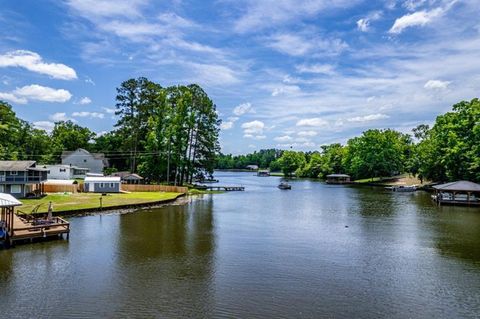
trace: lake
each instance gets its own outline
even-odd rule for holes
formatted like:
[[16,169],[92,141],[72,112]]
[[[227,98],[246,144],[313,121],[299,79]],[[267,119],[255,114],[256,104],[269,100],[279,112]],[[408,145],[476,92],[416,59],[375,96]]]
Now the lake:
[[276,187],[281,179],[277,177],[257,177],[252,173],[216,172],[221,184],[245,186],[247,191],[203,196],[183,206],[172,206],[126,214],[112,214],[70,218],[72,231],[69,241],[57,240],[28,245],[18,245],[12,249],[0,251],[0,307],[5,318],[24,317],[153,317],[326,318],[478,318],[480,313],[480,208],[438,207],[431,202],[429,193],[392,193],[379,188],[329,185],[309,180],[291,180],[293,190],[280,190]]

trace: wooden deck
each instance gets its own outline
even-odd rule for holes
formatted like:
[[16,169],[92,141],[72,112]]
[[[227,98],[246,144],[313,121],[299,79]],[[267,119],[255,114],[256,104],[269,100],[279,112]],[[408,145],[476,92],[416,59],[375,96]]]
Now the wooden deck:
[[31,240],[35,238],[43,238],[55,236],[60,236],[67,233],[67,240],[69,235],[70,230],[69,223],[63,219],[59,217],[53,217],[50,224],[34,225],[33,219],[29,219],[20,217],[14,214],[13,219],[13,228],[10,232],[9,239],[12,245],[15,241],[24,240]]
[[208,186],[204,189],[210,190],[223,191],[244,191],[245,189],[245,187],[241,186]]

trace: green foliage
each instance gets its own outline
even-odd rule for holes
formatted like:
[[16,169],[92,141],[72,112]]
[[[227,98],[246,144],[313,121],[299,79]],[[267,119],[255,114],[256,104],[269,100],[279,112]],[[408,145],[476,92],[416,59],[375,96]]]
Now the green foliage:
[[279,158],[278,162],[281,168],[281,169],[285,176],[292,176],[294,172],[295,172],[300,169],[301,170],[304,166],[306,162],[305,158],[305,154],[301,152],[289,151],[284,151],[281,157]]
[[281,169],[276,162],[280,157],[283,151],[275,149],[262,149],[260,151],[244,155],[232,156],[231,154],[225,155],[220,153],[217,157],[216,167],[214,168],[221,169],[245,169],[249,165],[256,165],[260,168],[269,168],[273,171],[280,171]]

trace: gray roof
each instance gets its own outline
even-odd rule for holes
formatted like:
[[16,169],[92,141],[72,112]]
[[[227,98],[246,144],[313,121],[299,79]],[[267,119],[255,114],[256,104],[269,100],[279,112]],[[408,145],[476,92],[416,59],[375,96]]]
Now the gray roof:
[[11,195],[3,193],[0,193],[0,207],[4,207],[19,206],[23,204]]
[[0,161],[0,171],[25,171],[35,165],[36,161]]
[[480,192],[480,184],[475,183],[468,181],[456,181],[458,182],[454,182],[433,186],[433,188],[438,190],[459,191],[473,191]]
[[329,174],[331,175],[327,175],[327,177],[350,177],[349,175],[345,174]]

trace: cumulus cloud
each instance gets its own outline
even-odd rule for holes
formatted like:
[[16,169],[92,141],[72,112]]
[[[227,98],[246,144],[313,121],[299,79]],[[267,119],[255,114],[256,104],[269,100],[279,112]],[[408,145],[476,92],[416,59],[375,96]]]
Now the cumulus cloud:
[[6,54],[0,55],[0,67],[21,67],[36,73],[48,75],[56,79],[68,80],[77,79],[77,75],[74,69],[64,64],[52,63],[45,63],[40,55],[34,52],[25,50],[8,51]]
[[241,126],[244,131],[245,134],[262,134],[265,127],[265,124],[261,121],[257,120],[253,120],[255,121],[247,122],[243,123]]
[[86,105],[91,103],[93,101],[88,97],[85,97],[81,98],[78,102],[78,104],[82,105]]
[[265,139],[267,137],[264,135],[258,135],[248,134],[244,134],[245,139],[246,138],[249,138],[257,140]]
[[97,118],[102,119],[104,118],[104,114],[103,113],[93,112],[88,112],[84,111],[82,112],[76,112],[72,113],[72,116],[75,117],[82,117]]
[[276,137],[273,139],[278,142],[288,142],[293,140],[294,139],[290,136],[286,135],[282,136]]
[[317,132],[313,131],[309,130],[311,131],[300,131],[296,134],[299,136],[304,137],[312,137],[317,135]]
[[58,112],[49,116],[49,119],[55,122],[66,121],[71,120],[73,120],[68,117],[67,117],[66,113],[62,112]]
[[252,112],[253,109],[252,108],[251,103],[244,103],[237,106],[233,109],[233,113],[238,116],[240,116],[249,112]]
[[228,130],[233,128],[234,122],[230,121],[223,121],[220,126],[220,129],[223,130]]
[[434,19],[442,15],[445,11],[441,8],[437,8],[430,11],[420,11],[405,15],[397,19],[396,20],[393,25],[389,31],[389,33],[394,34],[400,34],[406,29],[410,27],[419,26],[423,26],[429,23]]
[[452,82],[446,81],[434,80],[430,80],[425,83],[424,88],[432,90],[435,89],[441,89],[439,90],[447,89],[449,85]]
[[383,114],[377,113],[379,114],[372,114],[363,116],[353,117],[346,120],[349,122],[355,122],[360,123],[374,121],[382,119],[386,119],[390,118],[390,116]]
[[68,101],[72,96],[69,91],[62,89],[55,89],[34,84],[18,88],[11,92],[0,92],[0,98],[16,103],[22,104],[26,104],[29,100],[48,102],[55,102],[62,103]]
[[53,122],[47,121],[35,121],[37,122],[33,122],[33,126],[38,129],[44,130],[48,132],[51,132],[53,129],[55,125]]
[[303,127],[321,127],[329,125],[327,124],[329,123],[325,120],[317,117],[316,118],[312,118],[302,119],[298,121],[297,120],[296,126]]
[[362,32],[368,32],[370,29],[370,25],[371,21],[374,21],[380,19],[382,15],[382,12],[380,11],[376,11],[371,13],[366,17],[358,20],[357,19],[356,25],[357,23],[357,29]]

